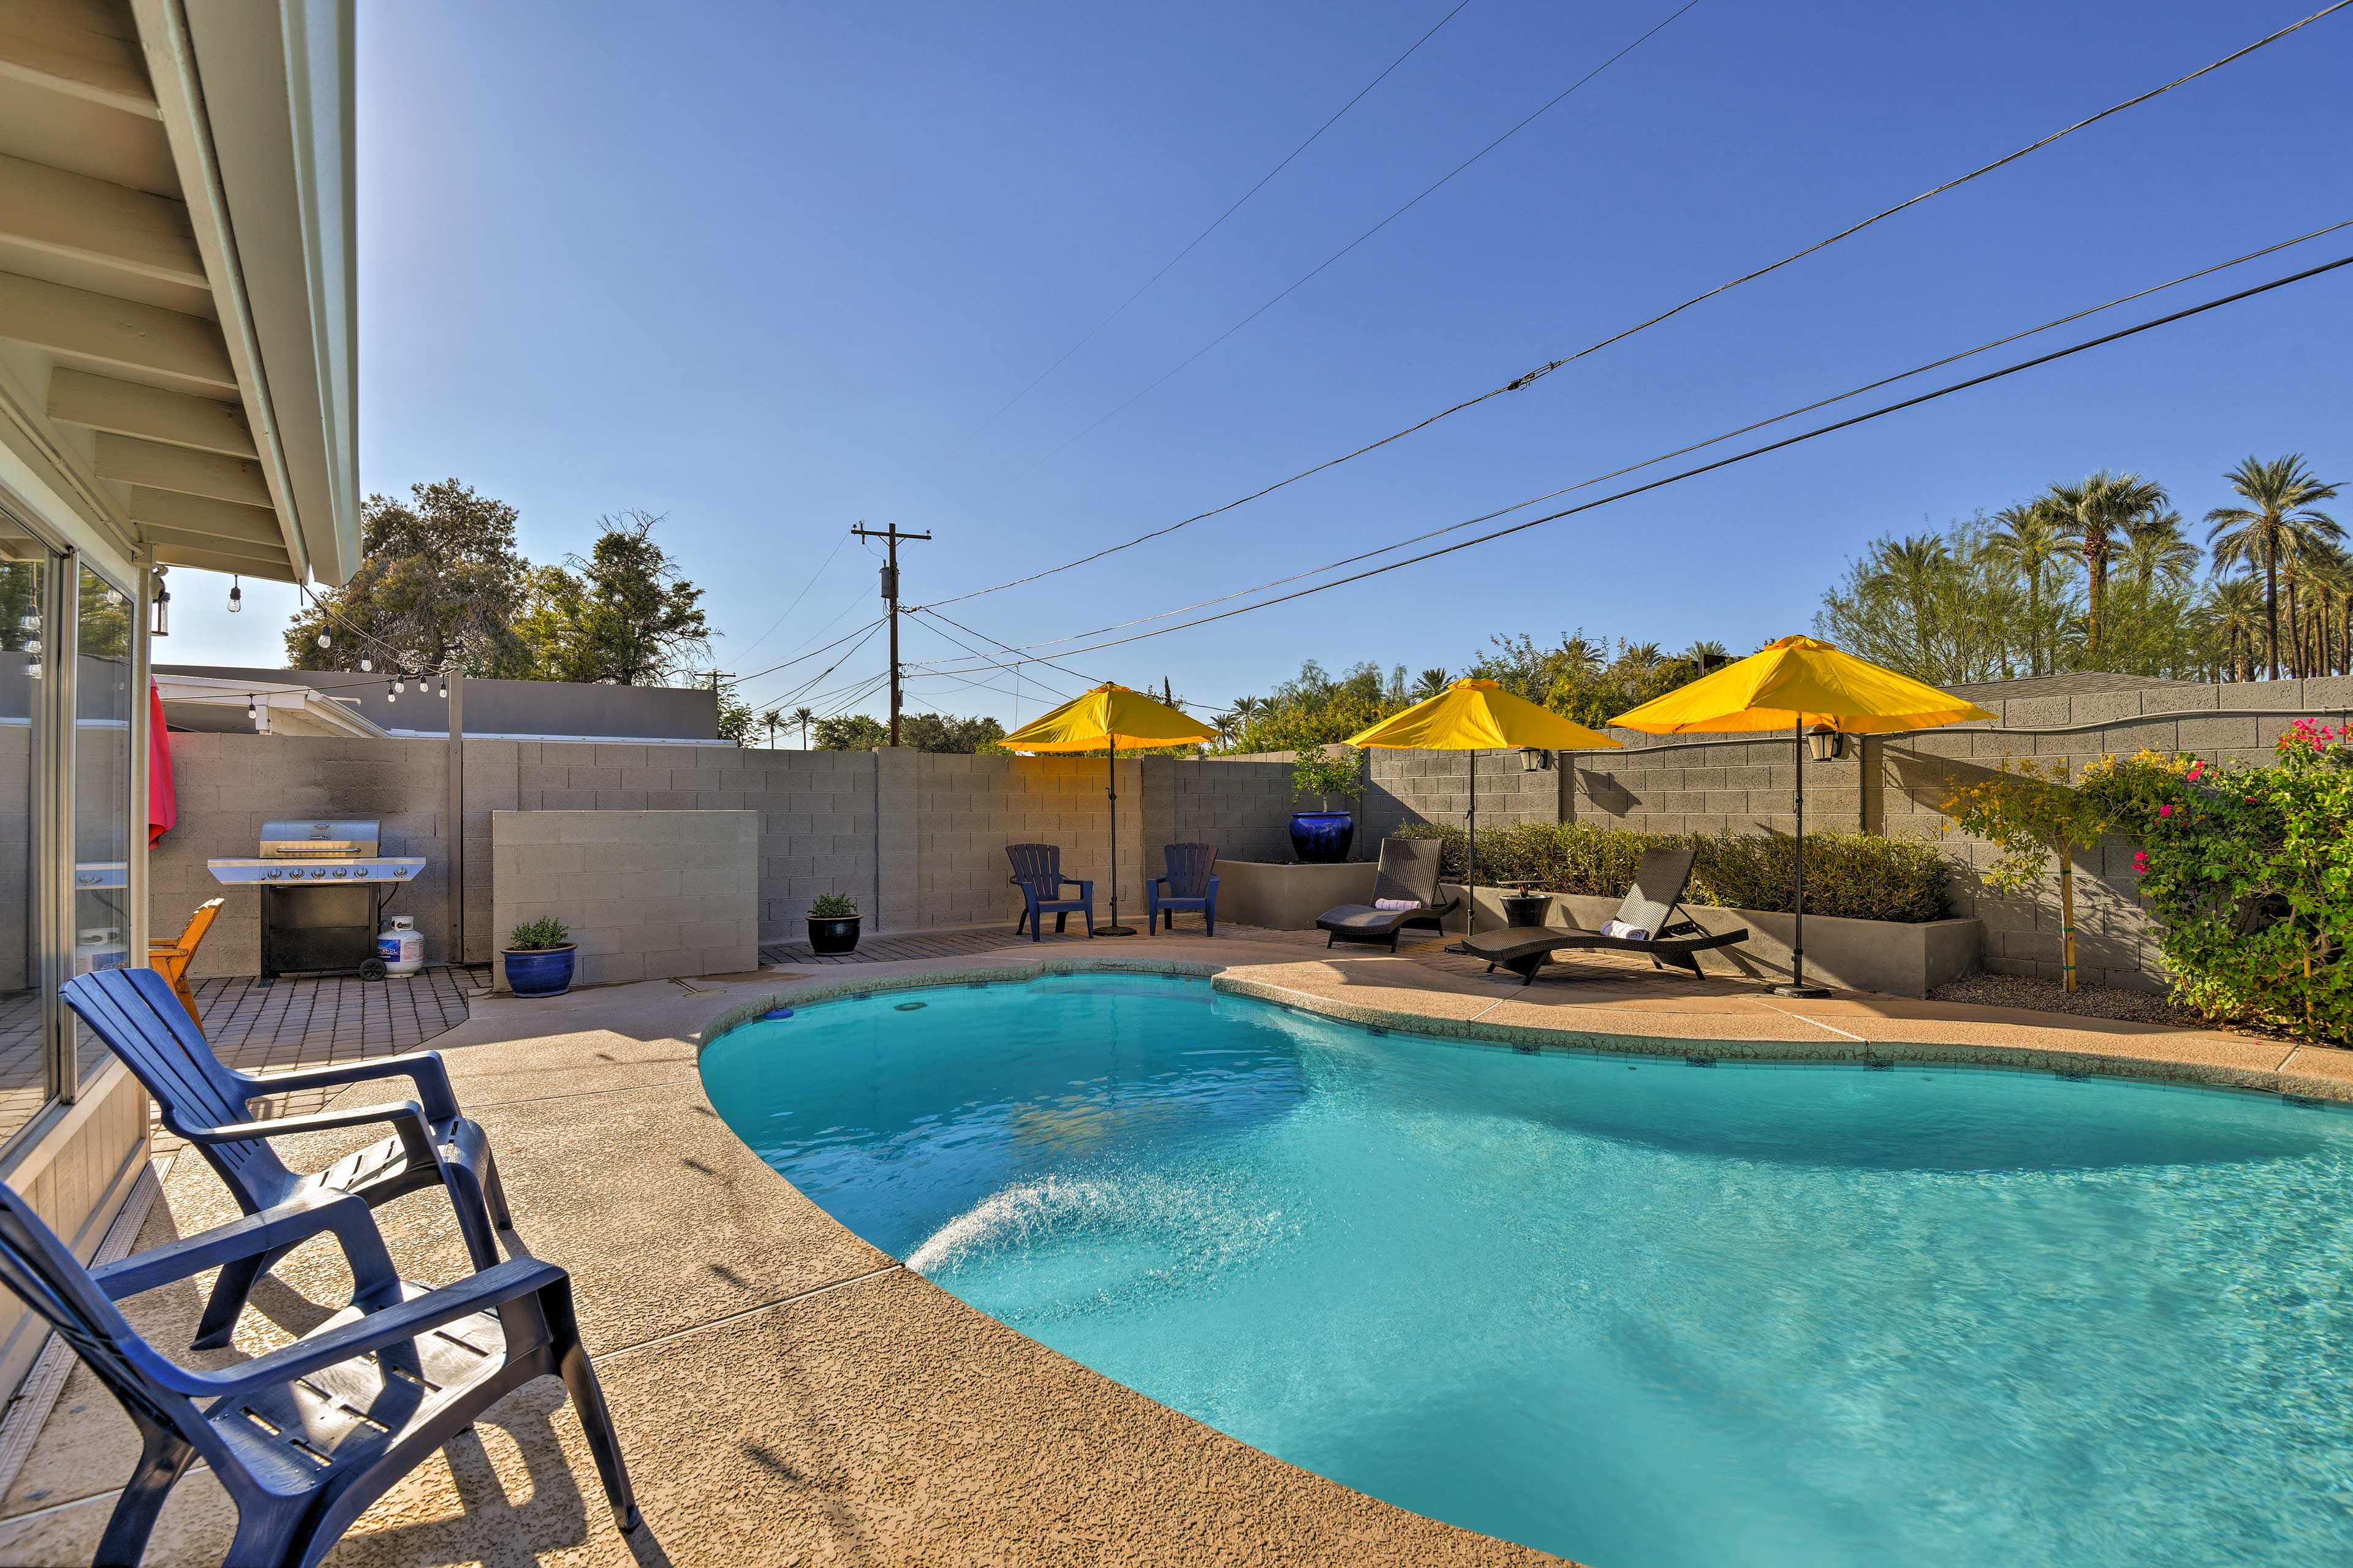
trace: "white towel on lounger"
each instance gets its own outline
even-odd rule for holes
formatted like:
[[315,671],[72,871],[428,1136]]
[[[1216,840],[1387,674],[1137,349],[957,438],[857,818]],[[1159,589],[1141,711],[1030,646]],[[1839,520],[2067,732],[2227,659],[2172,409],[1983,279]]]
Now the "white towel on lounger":
[[1420,900],[1395,899],[1376,899],[1374,906],[1377,910],[1389,911],[1410,910],[1423,907]]
[[1651,940],[1651,932],[1646,929],[1636,927],[1627,922],[1613,918],[1605,921],[1600,929],[1600,934],[1609,937],[1640,942]]

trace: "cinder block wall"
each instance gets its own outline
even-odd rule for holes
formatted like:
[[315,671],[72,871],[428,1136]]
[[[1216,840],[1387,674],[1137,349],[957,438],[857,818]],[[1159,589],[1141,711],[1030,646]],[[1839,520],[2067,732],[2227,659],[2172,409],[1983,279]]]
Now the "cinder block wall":
[[[758,968],[759,814],[751,810],[499,810],[492,816],[493,929],[504,934],[519,922],[551,916],[564,921],[579,948],[577,981],[596,984],[744,972]],[[503,989],[503,969],[494,969],[494,980]]]

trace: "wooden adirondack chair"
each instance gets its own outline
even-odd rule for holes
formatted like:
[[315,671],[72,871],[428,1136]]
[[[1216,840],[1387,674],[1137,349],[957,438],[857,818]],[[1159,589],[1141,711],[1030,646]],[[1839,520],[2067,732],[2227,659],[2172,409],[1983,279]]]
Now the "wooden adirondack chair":
[[[229,1069],[217,1059],[155,971],[117,969],[85,973],[62,987],[62,998],[132,1070],[156,1101],[166,1127],[199,1150],[247,1214],[259,1214],[317,1191],[354,1194],[373,1207],[425,1186],[446,1185],[474,1268],[489,1270],[501,1260],[493,1233],[512,1226],[485,1131],[460,1113],[439,1053],[421,1052],[260,1076]],[[418,1094],[416,1100],[255,1121],[247,1110],[249,1100],[295,1089],[341,1086],[385,1079],[408,1079]],[[396,1134],[311,1175],[294,1172],[281,1161],[268,1141],[309,1131],[389,1123]],[[265,1250],[224,1266],[202,1321],[196,1349],[227,1344],[249,1291],[280,1256]]]
[[[234,1500],[239,1521],[223,1568],[313,1568],[370,1503],[512,1390],[543,1375],[561,1375],[574,1402],[618,1527],[632,1531],[640,1520],[609,1413],[579,1336],[567,1273],[554,1265],[522,1258],[437,1289],[399,1279],[363,1198],[313,1187],[288,1203],[91,1271],[83,1268],[15,1190],[0,1185],[0,1279],[56,1331],[132,1417],[143,1448],[97,1550],[99,1565],[136,1564],[173,1485],[201,1458]],[[332,1232],[343,1247],[355,1280],[353,1303],[292,1344],[216,1373],[186,1368],[158,1351],[128,1324],[113,1302],[216,1266],[227,1271]]]
[[216,897],[199,906],[177,938],[168,942],[150,942],[148,952],[149,967],[163,974],[202,1032],[196,1000],[185,978],[197,949],[225,905],[225,899]]

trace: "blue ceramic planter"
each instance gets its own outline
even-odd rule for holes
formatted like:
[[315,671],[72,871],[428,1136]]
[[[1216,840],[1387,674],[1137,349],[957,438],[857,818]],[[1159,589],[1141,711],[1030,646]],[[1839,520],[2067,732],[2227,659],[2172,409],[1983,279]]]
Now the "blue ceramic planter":
[[509,988],[517,995],[530,997],[555,995],[567,992],[574,977],[577,947],[569,943],[557,948],[543,950],[502,950],[502,955]]
[[1298,812],[1290,818],[1289,836],[1296,858],[1300,862],[1312,864],[1336,863],[1345,859],[1352,845],[1355,828],[1352,814],[1346,811]]

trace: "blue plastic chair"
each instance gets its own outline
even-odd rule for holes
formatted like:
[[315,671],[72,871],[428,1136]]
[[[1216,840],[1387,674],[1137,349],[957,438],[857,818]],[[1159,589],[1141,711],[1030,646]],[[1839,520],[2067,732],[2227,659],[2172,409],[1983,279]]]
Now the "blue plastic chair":
[[[1026,923],[1034,942],[1041,940],[1041,915],[1050,911],[1056,915],[1058,935],[1066,932],[1068,912],[1083,912],[1089,936],[1093,934],[1092,904],[1092,880],[1063,878],[1060,871],[1060,847],[1042,844],[1018,844],[1006,847],[1013,868],[1009,880],[1021,889],[1026,907],[1013,934],[1020,935]],[[1061,898],[1061,889],[1069,885],[1080,888],[1080,897],[1074,900]]]
[[[447,1186],[473,1267],[486,1270],[501,1261],[493,1232],[512,1226],[485,1131],[461,1114],[439,1054],[424,1052],[261,1076],[229,1069],[217,1059],[164,976],[148,969],[108,969],[79,975],[62,987],[62,997],[136,1076],[157,1102],[166,1127],[200,1151],[247,1214],[258,1214],[316,1191],[355,1194],[374,1207],[421,1187]],[[411,1079],[417,1100],[253,1121],[247,1101],[281,1092],[400,1078]],[[281,1161],[267,1141],[311,1131],[381,1123],[393,1125],[396,1134],[312,1174],[295,1173]],[[251,1290],[278,1258],[258,1253],[223,1268],[204,1314],[195,1348],[226,1345]]]
[[[609,1414],[579,1335],[566,1271],[536,1259],[520,1258],[438,1289],[399,1280],[364,1198],[312,1188],[289,1203],[91,1271],[84,1269],[15,1190],[0,1186],[0,1279],[55,1330],[115,1397],[138,1428],[143,1449],[97,1549],[99,1566],[137,1564],[170,1489],[195,1459],[203,1459],[237,1505],[238,1524],[223,1568],[312,1568],[368,1505],[508,1393],[543,1375],[561,1375],[572,1395],[618,1527],[632,1531],[640,1521]],[[156,1350],[129,1325],[113,1302],[208,1268],[282,1252],[329,1232],[341,1243],[356,1282],[353,1304],[291,1345],[217,1373],[185,1368]]]
[[1156,933],[1165,912],[1168,930],[1173,931],[1176,910],[1198,910],[1205,914],[1208,935],[1214,937],[1218,891],[1221,879],[1212,874],[1218,853],[1214,844],[1168,844],[1164,850],[1168,874],[1147,882],[1147,931]]

